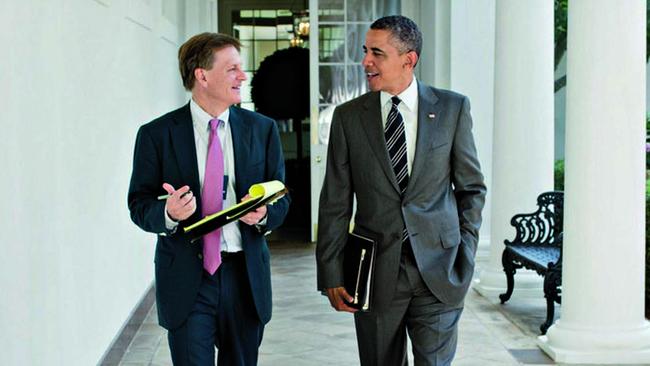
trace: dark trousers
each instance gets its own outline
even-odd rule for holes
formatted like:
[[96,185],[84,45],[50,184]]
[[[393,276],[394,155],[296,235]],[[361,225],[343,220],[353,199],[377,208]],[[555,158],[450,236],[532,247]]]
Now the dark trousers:
[[463,309],[449,306],[439,301],[429,290],[421,277],[408,241],[402,253],[398,280],[395,295],[388,309],[383,311],[359,312],[355,313],[355,321],[361,366],[394,366],[407,365],[406,347],[407,343],[407,331],[413,348],[415,366],[435,366],[450,365],[455,353],[457,341],[457,326]]
[[258,350],[262,340],[264,325],[259,319],[255,309],[249,284],[243,252],[233,255],[224,258],[222,263],[213,276],[205,272],[194,306],[187,320],[181,327],[168,331],[168,336],[173,364],[177,366],[215,366],[215,345],[218,349],[218,366],[249,366],[257,364]]

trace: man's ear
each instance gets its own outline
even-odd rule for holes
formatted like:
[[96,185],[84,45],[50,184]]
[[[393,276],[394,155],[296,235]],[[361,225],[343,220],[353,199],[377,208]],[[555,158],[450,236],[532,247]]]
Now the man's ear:
[[195,68],[194,71],[195,80],[202,85],[206,85],[205,84],[207,81],[205,74],[205,70],[200,68]]
[[406,53],[406,61],[404,65],[411,68],[411,69],[415,68],[419,58],[415,51],[410,51]]

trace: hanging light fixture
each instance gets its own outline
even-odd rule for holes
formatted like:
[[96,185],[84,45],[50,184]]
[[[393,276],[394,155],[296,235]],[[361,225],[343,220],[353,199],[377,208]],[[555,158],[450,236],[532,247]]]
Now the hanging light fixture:
[[309,38],[310,25],[309,20],[309,16],[307,11],[299,11],[293,13],[293,35],[290,42],[291,47],[299,47],[303,46],[305,40]]

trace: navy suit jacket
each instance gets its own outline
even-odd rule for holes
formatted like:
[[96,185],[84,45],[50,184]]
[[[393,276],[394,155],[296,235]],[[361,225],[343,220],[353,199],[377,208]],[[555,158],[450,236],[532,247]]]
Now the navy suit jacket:
[[[193,306],[202,279],[203,269],[201,254],[203,245],[202,240],[191,243],[182,228],[201,219],[201,191],[192,119],[189,104],[166,114],[142,126],[138,132],[134,152],[133,167],[128,196],[128,205],[133,222],[145,231],[158,234],[154,260],[155,264],[156,294],[159,322],[165,329],[173,329],[183,324]],[[285,181],[284,162],[278,131],[274,121],[257,113],[231,106],[229,120],[232,133],[235,165],[235,190],[238,200],[245,196],[250,185],[271,180]],[[263,231],[239,222],[248,275],[257,314],[262,322],[266,323],[270,320],[272,304],[269,251],[263,232],[274,229],[282,223],[287,213],[290,199],[286,196],[268,207],[266,227]],[[173,234],[166,229],[164,215],[165,201],[157,200],[157,196],[167,193],[161,188],[164,181],[178,188],[188,184],[197,200],[197,209],[191,217],[181,223]]]

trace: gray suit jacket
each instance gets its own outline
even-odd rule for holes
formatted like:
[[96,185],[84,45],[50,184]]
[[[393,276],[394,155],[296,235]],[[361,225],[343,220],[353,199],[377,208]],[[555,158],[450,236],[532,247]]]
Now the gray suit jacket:
[[326,174],[320,198],[317,253],[318,289],[343,286],[343,250],[353,209],[353,196],[357,198],[354,231],[377,239],[376,275],[373,288],[374,308],[380,310],[385,309],[392,299],[398,275],[401,252],[401,231],[406,227],[422,278],[433,294],[444,303],[450,305],[461,305],[471,281],[486,189],[481,171],[471,130],[472,123],[468,98],[456,93],[418,84],[418,126],[414,160],[406,193],[402,200],[386,148],[381,117],[379,92],[369,92],[336,108],[331,127]]

